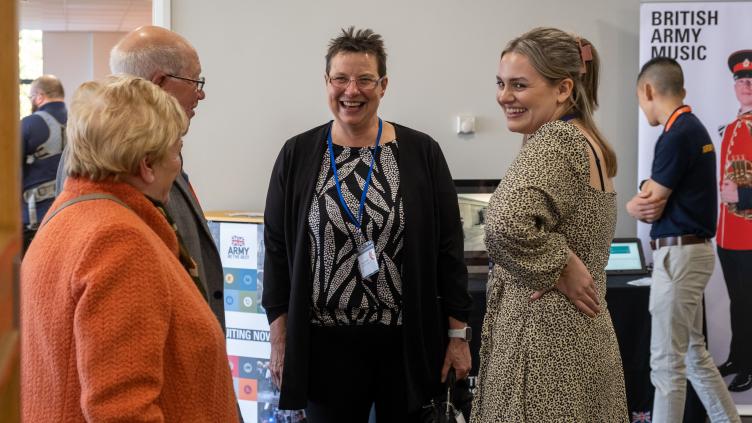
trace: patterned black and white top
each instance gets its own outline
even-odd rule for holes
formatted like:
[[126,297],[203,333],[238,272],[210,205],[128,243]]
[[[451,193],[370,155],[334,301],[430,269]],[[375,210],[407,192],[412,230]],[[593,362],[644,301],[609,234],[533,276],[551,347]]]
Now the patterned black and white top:
[[[401,277],[404,223],[404,208],[401,194],[398,163],[399,153],[397,140],[379,147],[361,221],[362,234],[346,215],[337,193],[330,161],[329,150],[325,150],[308,217],[308,221],[313,281],[312,298],[312,324],[324,326],[378,324],[392,326],[402,325],[402,281]],[[375,147],[356,148],[333,145],[343,197],[353,215],[357,218],[358,208]],[[374,242],[380,270],[366,280],[361,277],[357,262],[358,249],[367,239]]]

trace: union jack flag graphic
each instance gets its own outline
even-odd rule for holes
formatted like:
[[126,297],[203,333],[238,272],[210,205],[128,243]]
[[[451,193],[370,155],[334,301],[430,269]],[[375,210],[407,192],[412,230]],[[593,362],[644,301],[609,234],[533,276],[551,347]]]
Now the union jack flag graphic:
[[241,236],[233,235],[231,239],[232,246],[238,247],[242,247],[245,246],[245,238]]
[[643,411],[641,412],[632,412],[632,418],[631,423],[652,423],[651,412],[649,411]]

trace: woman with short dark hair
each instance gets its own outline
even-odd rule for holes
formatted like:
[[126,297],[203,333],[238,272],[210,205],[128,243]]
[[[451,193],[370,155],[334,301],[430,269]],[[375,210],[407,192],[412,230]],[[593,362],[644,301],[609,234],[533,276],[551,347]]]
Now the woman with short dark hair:
[[310,422],[366,422],[373,402],[379,422],[412,421],[416,411],[440,391],[441,380],[452,366],[461,379],[468,374],[471,364],[465,329],[471,304],[463,255],[463,237],[456,194],[450,172],[438,144],[426,134],[378,118],[378,106],[387,88],[386,58],[381,37],[370,30],[347,29],[330,43],[324,77],[333,121],[293,137],[284,144],[272,171],[265,211],[265,283],[263,301],[271,327],[271,369],[275,383],[281,387],[280,408],[305,408]]

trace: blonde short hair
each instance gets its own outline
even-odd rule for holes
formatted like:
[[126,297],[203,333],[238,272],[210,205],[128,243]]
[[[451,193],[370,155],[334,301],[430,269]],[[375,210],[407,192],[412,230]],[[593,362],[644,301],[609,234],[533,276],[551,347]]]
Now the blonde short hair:
[[87,178],[95,181],[110,178],[117,180],[119,176],[137,174],[141,159],[147,158],[151,163],[158,163],[166,157],[168,149],[178,142],[188,127],[188,118],[176,99],[151,82],[141,78],[128,75],[110,75],[100,82],[87,82],[81,85],[74,95],[67,124],[68,147],[65,159],[67,175]]

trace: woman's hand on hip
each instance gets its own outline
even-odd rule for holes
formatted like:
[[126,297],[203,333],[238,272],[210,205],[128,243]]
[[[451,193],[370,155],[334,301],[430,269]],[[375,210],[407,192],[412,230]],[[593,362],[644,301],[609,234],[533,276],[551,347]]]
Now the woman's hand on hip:
[[[587,268],[578,256],[570,251],[568,261],[557,282],[555,288],[567,297],[571,303],[575,305],[582,313],[590,317],[596,317],[600,310],[600,303],[597,290],[593,279]],[[541,298],[544,294],[553,289],[554,288],[537,291],[530,298],[531,302]]]
[[270,328],[271,351],[270,362],[270,369],[273,383],[281,390],[285,352],[286,340],[286,330],[287,314],[283,314],[271,323]]
[[579,257],[570,251],[568,262],[556,284],[556,288],[561,292],[583,313],[592,318],[596,316],[600,311],[600,303],[594,281],[589,271]]

